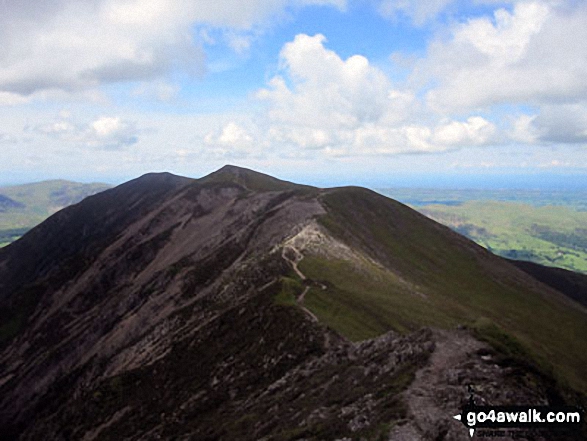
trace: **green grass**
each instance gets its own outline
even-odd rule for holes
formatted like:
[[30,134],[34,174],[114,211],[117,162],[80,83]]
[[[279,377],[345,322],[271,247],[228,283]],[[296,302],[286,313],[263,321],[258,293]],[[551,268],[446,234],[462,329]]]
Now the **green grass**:
[[546,265],[587,273],[587,212],[579,212],[566,207],[556,206],[533,207],[527,204],[486,201],[471,201],[458,206],[434,205],[418,207],[419,211],[435,220],[444,224],[465,235],[496,254],[513,259],[527,260]]
[[328,286],[326,290],[313,286],[306,295],[304,305],[318,316],[320,320],[355,342],[376,336],[390,330],[402,332],[413,331],[429,317],[434,318],[431,323],[437,326],[449,326],[457,323],[446,316],[436,316],[434,306],[423,297],[410,291],[397,276],[372,264],[365,263],[365,269],[358,270],[349,262],[341,260],[330,260],[310,256],[302,260],[299,266],[302,272],[311,279],[324,282]]
[[359,341],[379,335],[389,330],[404,332],[411,331],[423,326],[432,326],[451,329],[460,324],[472,327],[482,318],[486,317],[526,347],[531,352],[557,366],[561,377],[582,390],[587,391],[587,380],[583,375],[587,361],[587,344],[582,336],[587,332],[587,320],[583,311],[571,309],[552,300],[493,282],[482,283],[468,291],[451,290],[451,283],[438,284],[439,290],[420,288],[426,297],[410,292],[397,281],[393,274],[374,268],[368,273],[354,269],[350,263],[341,261],[331,261],[315,257],[306,257],[300,264],[300,270],[310,278],[328,283],[326,291],[314,286],[307,294],[304,304],[324,323],[353,341]]
[[577,393],[570,385],[566,378],[553,370],[553,364],[541,355],[535,352],[488,318],[482,317],[473,324],[472,331],[476,338],[489,344],[494,350],[494,362],[503,367],[509,368],[510,374],[515,374],[517,382],[522,382],[532,388],[539,384],[545,387],[545,391],[551,404],[579,404],[584,405],[587,396]]
[[297,306],[296,297],[303,291],[304,287],[302,283],[295,279],[291,277],[282,277],[280,281],[280,288],[277,294],[275,295],[274,300],[276,304],[288,306]]
[[321,281],[329,287],[324,292],[315,287],[307,294],[305,305],[324,322],[350,339],[361,340],[392,329],[402,332],[425,326],[453,328],[459,323],[471,327],[484,316],[534,354],[554,366],[558,375],[578,390],[587,392],[587,378],[584,374],[587,363],[587,316],[584,309],[574,308],[560,298],[544,293],[525,279],[508,264],[402,205],[360,189],[347,189],[328,193],[323,199],[329,213],[318,220],[335,236],[368,255],[378,258],[385,268],[308,256],[300,262],[300,270],[311,279]]

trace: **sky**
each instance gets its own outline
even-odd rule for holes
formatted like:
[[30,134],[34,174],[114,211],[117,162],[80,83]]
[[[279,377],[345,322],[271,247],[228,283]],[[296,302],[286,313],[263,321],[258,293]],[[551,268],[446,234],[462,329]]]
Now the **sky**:
[[0,0],[0,185],[58,178],[119,183],[148,172],[165,171],[198,178],[230,163],[290,180],[322,186],[354,184],[374,187],[399,186],[569,188],[587,188],[587,2],[579,0],[427,0],[174,0]]

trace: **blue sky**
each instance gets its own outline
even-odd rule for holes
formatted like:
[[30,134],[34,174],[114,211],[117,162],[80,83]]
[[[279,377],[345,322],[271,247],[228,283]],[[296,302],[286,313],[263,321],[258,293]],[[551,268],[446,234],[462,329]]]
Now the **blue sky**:
[[587,3],[570,0],[493,1],[414,0],[175,0],[56,0],[40,4],[32,0],[3,0],[0,7],[0,184],[55,178],[118,183],[150,171],[168,171],[197,178],[230,162],[288,179],[320,185],[419,186],[558,188],[586,188],[587,180]]

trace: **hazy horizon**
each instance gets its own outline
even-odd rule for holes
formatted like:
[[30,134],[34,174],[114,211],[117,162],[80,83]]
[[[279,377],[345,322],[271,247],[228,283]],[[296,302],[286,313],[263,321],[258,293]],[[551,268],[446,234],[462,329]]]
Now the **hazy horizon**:
[[[355,176],[351,175],[346,178],[339,176],[334,177],[306,176],[296,176],[286,172],[270,174],[280,179],[288,180],[297,183],[322,187],[330,187],[350,185],[362,186],[373,189],[381,189],[404,188],[408,189],[469,190],[523,190],[580,192],[587,191],[587,175],[580,174],[574,175],[537,174],[519,175],[510,174],[504,175],[460,175],[438,174],[406,174],[396,173],[392,176],[384,177]],[[108,178],[102,179],[96,178],[72,177],[26,177],[20,176],[11,180],[0,180],[0,187],[14,186],[53,180],[64,180],[85,183],[103,183],[111,185],[119,185],[141,175],[124,178]],[[208,173],[198,175],[181,174],[170,171],[170,173],[197,179],[203,177]]]

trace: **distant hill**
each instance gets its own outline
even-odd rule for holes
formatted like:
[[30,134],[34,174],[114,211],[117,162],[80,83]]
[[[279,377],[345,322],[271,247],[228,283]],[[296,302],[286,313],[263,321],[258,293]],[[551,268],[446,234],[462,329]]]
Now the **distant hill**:
[[12,209],[15,209],[24,208],[24,205],[20,203],[15,201],[10,198],[0,194],[0,213],[3,213]]
[[388,188],[377,190],[382,194],[391,197],[409,205],[422,213],[462,234],[496,254],[510,259],[533,262],[552,267],[556,267],[587,274],[587,192],[581,191],[505,189]]
[[108,184],[96,183],[87,184],[61,180],[50,180],[41,182],[21,185],[0,187],[0,246],[3,246],[15,240],[31,228],[38,224],[54,213],[63,208],[81,201],[86,197],[110,188]]
[[[477,402],[490,405],[580,404],[587,390],[587,315],[582,296],[571,295],[574,287],[584,288],[584,279],[532,269],[522,269],[401,203],[360,187],[320,189],[286,182],[250,170],[229,166],[199,180],[164,173],[147,175],[92,196],[53,215],[0,252],[0,431],[7,440],[66,439],[328,440],[343,439],[468,440],[471,436],[454,417],[473,392]],[[541,440],[561,439],[547,432],[530,439]],[[584,439],[585,433],[575,433],[563,439]]]
[[563,268],[569,270],[587,273],[587,212],[574,210],[564,206],[544,206],[538,207],[520,203],[489,201],[471,201],[456,205],[446,205],[436,204],[416,207],[418,211],[468,237],[494,253],[507,258],[538,263],[544,265]]

